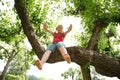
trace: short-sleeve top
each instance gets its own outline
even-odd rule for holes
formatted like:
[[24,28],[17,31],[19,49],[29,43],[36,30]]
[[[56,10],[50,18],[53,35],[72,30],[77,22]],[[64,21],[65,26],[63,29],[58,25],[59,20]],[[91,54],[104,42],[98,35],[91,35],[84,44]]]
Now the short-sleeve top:
[[57,42],[63,42],[65,37],[64,31],[63,33],[55,32],[54,33],[54,37],[52,42],[54,43]]

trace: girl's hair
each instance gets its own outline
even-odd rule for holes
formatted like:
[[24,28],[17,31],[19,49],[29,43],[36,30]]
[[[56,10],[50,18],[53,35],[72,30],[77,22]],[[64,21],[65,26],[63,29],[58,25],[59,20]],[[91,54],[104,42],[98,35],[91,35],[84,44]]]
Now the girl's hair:
[[58,25],[56,28],[57,31],[58,27],[62,27],[63,29],[63,26],[62,25]]

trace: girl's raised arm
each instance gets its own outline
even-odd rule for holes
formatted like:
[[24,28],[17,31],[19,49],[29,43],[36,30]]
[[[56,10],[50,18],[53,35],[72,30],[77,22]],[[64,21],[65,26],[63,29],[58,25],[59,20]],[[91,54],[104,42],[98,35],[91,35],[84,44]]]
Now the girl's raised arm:
[[72,25],[71,23],[68,29],[65,33],[65,37],[66,35],[66,34],[70,32],[72,29]]
[[53,35],[54,35],[54,32],[48,29],[46,23],[43,23],[43,27],[45,30],[46,31]]

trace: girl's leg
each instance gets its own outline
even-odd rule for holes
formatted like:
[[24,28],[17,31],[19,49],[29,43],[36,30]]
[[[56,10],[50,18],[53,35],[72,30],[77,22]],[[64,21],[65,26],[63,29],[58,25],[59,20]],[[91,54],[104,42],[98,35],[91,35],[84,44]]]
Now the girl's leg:
[[56,46],[54,45],[56,44],[52,44],[50,45],[49,45],[46,51],[43,55],[41,59],[42,60],[36,60],[36,62],[35,62],[37,67],[41,70],[42,69],[42,65],[47,61],[52,51],[54,52]]
[[52,51],[50,50],[46,50],[46,51],[43,55],[41,59],[41,64],[43,65],[48,59]]
[[41,62],[40,60],[36,60],[35,63],[35,64],[38,68],[38,69],[42,70],[42,66],[48,59],[50,55],[50,53],[53,51],[47,50],[46,51],[43,55],[41,59]]
[[66,48],[63,46],[62,46],[58,47],[58,48],[65,61],[67,61],[67,63],[70,63],[71,61],[71,59],[68,53],[67,52]]

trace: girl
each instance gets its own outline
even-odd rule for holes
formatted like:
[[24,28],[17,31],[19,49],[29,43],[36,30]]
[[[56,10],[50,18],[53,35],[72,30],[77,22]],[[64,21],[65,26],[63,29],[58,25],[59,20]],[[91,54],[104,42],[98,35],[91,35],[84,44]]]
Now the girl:
[[70,58],[69,54],[68,54],[63,42],[64,39],[67,33],[69,33],[72,29],[72,25],[71,23],[67,31],[65,32],[63,32],[63,26],[62,25],[58,25],[56,28],[56,31],[54,32],[48,29],[46,23],[44,23],[43,26],[46,31],[53,35],[53,40],[51,45],[49,45],[42,57],[41,60],[37,60],[36,59],[35,64],[38,68],[38,69],[42,70],[42,66],[48,59],[51,53],[55,51],[55,50],[57,47],[65,61],[67,61],[67,63],[70,63],[71,62],[71,58]]

